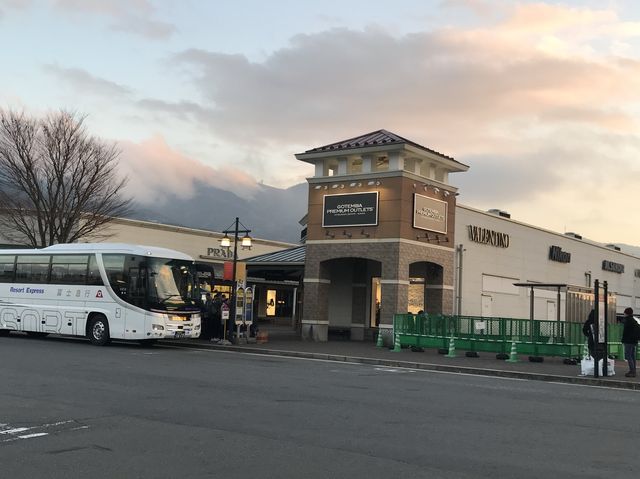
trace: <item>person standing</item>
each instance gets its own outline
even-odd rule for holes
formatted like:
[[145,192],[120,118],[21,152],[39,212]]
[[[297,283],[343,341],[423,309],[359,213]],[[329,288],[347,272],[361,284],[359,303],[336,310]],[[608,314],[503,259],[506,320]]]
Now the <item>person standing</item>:
[[587,320],[584,322],[582,330],[585,337],[587,338],[589,354],[591,357],[595,359],[595,341],[594,337],[595,319],[595,311],[596,310],[592,309],[589,314]]
[[640,326],[634,317],[632,308],[629,307],[624,310],[624,316],[621,321],[623,324],[623,331],[621,341],[624,347],[624,356],[627,361],[629,366],[629,370],[625,375],[625,377],[636,377],[636,352],[640,330]]
[[212,301],[211,295],[208,291],[205,296],[205,300],[202,308],[201,321],[201,339],[211,339],[211,325],[212,319],[210,314]]
[[223,338],[221,319],[221,311],[222,301],[221,296],[219,292],[215,291],[214,299],[213,299],[210,311],[211,318],[212,324],[212,342],[219,343]]

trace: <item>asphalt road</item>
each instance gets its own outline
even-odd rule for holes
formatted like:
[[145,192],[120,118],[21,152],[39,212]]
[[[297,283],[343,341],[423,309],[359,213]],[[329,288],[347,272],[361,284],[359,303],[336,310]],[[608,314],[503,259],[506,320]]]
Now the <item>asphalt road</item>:
[[58,338],[32,339],[16,335],[0,339],[0,478],[297,478],[528,478],[634,478],[640,470],[640,392],[537,382],[233,353],[118,344],[100,348],[83,341]]

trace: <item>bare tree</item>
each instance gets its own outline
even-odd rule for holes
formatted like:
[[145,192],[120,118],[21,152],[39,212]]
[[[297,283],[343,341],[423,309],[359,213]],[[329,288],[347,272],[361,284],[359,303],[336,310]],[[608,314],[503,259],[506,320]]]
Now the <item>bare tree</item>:
[[119,151],[115,145],[106,143],[88,134],[83,124],[85,117],[66,111],[55,112],[41,119],[28,116],[23,112],[0,111],[0,226],[16,232],[22,241],[34,247],[43,247],[58,243],[70,243],[86,237],[96,237],[114,217],[126,216],[130,212],[131,199],[123,196],[123,188],[128,180],[117,173]]

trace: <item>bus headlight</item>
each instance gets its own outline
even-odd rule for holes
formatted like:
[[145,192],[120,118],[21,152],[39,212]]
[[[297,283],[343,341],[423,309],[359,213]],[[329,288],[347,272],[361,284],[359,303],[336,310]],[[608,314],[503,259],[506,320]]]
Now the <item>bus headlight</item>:
[[155,331],[163,331],[165,326],[157,324],[152,324],[152,329]]

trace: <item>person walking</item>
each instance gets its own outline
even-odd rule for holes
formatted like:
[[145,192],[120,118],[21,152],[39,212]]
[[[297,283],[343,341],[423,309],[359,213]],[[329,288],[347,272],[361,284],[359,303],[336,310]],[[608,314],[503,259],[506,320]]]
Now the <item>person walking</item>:
[[624,316],[621,321],[623,324],[623,331],[621,341],[624,347],[624,356],[628,363],[629,370],[625,375],[625,377],[636,377],[636,352],[638,341],[640,334],[640,326],[634,317],[632,308],[629,307],[624,310]]

